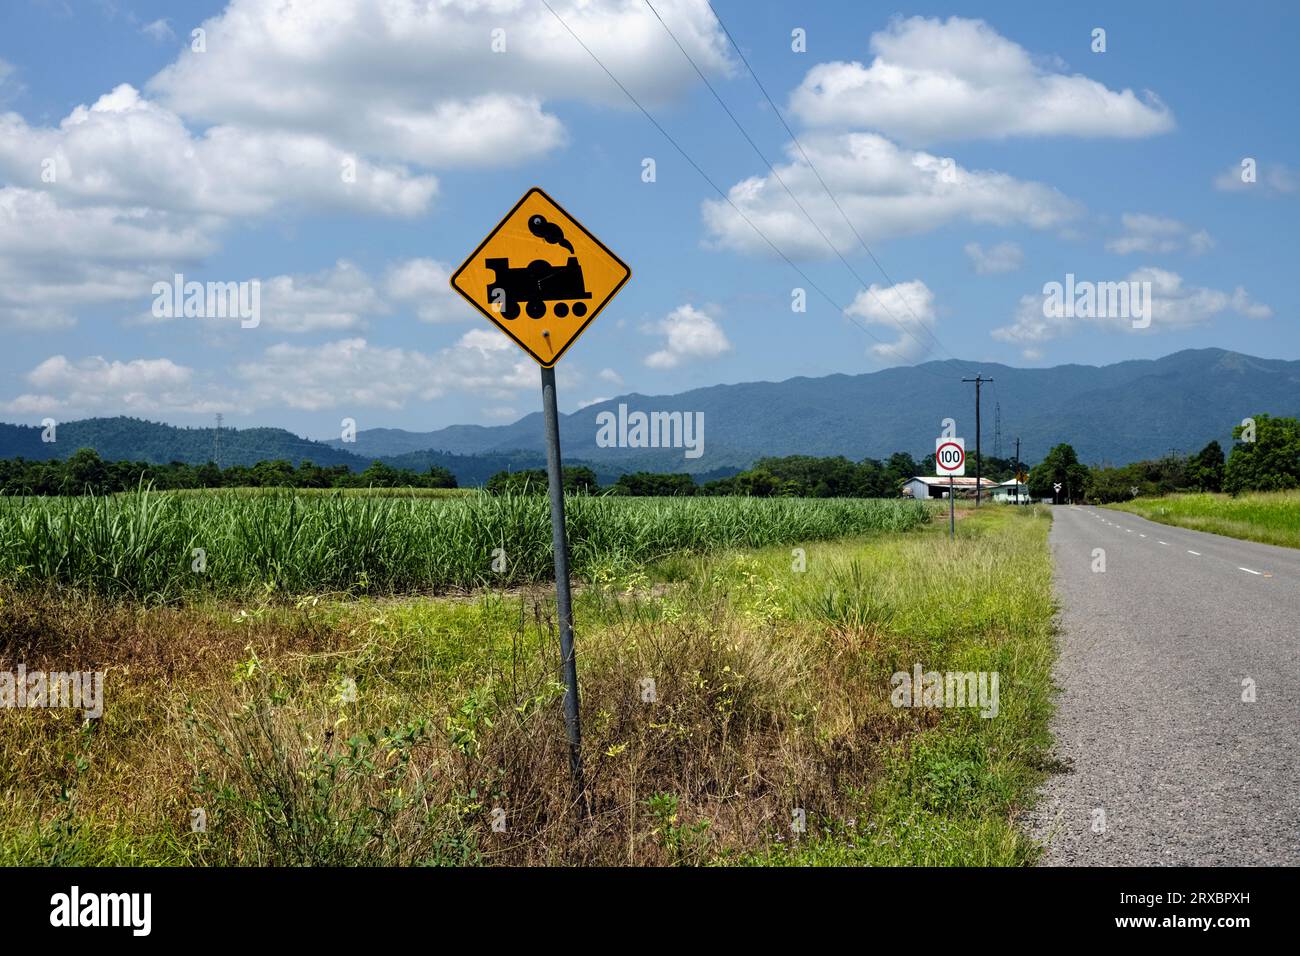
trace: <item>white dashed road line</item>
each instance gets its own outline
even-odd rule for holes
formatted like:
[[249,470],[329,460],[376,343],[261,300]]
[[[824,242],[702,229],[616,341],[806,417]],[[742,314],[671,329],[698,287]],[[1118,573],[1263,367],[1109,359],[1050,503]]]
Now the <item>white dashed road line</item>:
[[[1162,533],[1159,524],[1134,516],[1127,529],[1147,536],[1127,544],[1079,520],[1077,510],[1055,510],[1051,532],[1054,593],[1060,605],[1059,655],[1053,669],[1060,692],[1051,726],[1055,739],[1054,756],[1072,769],[1049,779],[1033,817],[1033,836],[1045,845],[1042,864],[1079,866],[1296,865],[1300,860],[1300,792],[1300,749],[1295,746],[1297,695],[1260,693],[1258,702],[1242,702],[1237,684],[1247,674],[1260,687],[1300,687],[1300,660],[1293,637],[1300,635],[1300,554],[1298,550],[1178,528]],[[1158,696],[1132,693],[1136,664],[1144,685],[1171,691]],[[1105,807],[1105,839],[1092,831],[1098,807]],[[1096,545],[1103,545],[1109,574],[1096,574]],[[1190,566],[1174,555],[1175,546],[1197,560]]]

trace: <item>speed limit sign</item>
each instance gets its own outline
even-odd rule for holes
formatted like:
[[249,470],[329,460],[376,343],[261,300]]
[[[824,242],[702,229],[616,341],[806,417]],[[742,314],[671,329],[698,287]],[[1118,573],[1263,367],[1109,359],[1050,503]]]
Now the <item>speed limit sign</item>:
[[938,438],[936,442],[936,450],[935,457],[938,475],[965,476],[965,462],[964,439],[960,438]]

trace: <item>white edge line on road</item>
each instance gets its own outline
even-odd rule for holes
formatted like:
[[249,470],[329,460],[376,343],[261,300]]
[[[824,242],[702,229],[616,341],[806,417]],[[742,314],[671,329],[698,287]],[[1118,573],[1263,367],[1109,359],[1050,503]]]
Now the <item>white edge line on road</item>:
[[1253,575],[1262,575],[1262,572],[1256,571],[1248,568],[1242,567],[1237,568]]
[[1198,556],[1201,556],[1199,552],[1193,551],[1189,549],[1188,549],[1187,553]]

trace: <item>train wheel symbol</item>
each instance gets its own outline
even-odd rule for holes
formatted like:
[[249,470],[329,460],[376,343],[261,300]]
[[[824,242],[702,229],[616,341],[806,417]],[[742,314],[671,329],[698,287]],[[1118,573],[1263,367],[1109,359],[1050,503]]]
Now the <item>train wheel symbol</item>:
[[529,317],[533,319],[540,319],[546,314],[546,305],[544,301],[536,300],[531,300],[526,307],[526,311]]
[[507,319],[516,319],[520,313],[520,308],[517,302],[510,299],[503,288],[496,286],[487,290],[492,309]]
[[563,302],[555,303],[554,310],[555,317],[562,318],[567,316],[569,312],[569,306]]

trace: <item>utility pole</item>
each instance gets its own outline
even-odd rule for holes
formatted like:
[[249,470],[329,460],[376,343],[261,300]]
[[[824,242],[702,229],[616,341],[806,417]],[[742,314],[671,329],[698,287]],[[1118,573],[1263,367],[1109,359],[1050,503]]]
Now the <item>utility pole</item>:
[[976,386],[976,470],[976,507],[980,506],[982,491],[982,456],[980,450],[980,388],[983,383],[995,381],[991,378],[986,378],[978,375],[973,379],[968,378],[962,379],[963,383],[969,383],[973,382]]
[[1015,496],[1016,504],[1019,505],[1019,487],[1020,481],[1019,477],[1020,471],[1020,450],[1021,440],[1018,436],[1015,441],[1016,446],[1015,459],[1015,473],[1012,477],[1016,483],[1015,488]]
[[216,421],[216,426],[213,437],[213,460],[217,467],[220,468],[219,434],[223,424],[223,413],[217,413],[215,417]]

